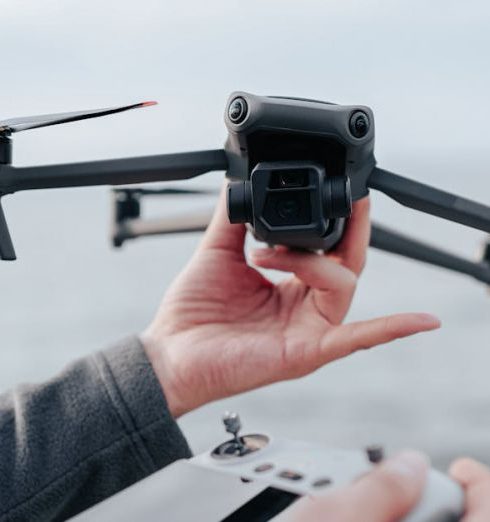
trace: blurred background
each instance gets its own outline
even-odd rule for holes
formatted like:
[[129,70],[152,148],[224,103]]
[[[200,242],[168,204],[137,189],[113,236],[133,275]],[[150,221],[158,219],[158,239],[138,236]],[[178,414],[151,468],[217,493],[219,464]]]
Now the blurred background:
[[[288,95],[372,106],[376,119],[376,155],[380,166],[489,204],[490,180],[488,168],[490,71],[488,64],[490,5],[486,1],[422,0],[308,0],[296,1],[230,0],[190,1],[0,0],[0,32],[2,39],[0,114],[2,118],[101,107],[156,98],[158,107],[87,122],[27,132],[15,137],[14,160],[16,165],[45,164],[221,147],[226,135],[222,116],[228,93],[238,89],[260,94]],[[348,320],[357,320],[400,311],[428,311],[442,318],[443,329],[349,357],[298,381],[279,384],[207,406],[182,418],[180,424],[197,452],[223,439],[220,415],[226,408],[240,412],[246,428],[344,447],[381,443],[390,448],[416,446],[430,453],[436,465],[443,467],[456,455],[469,454],[490,463],[489,295],[484,287],[471,279],[371,250],[366,269]],[[0,265],[0,391],[4,391],[21,382],[46,380],[71,360],[101,348],[128,334],[140,332],[149,322],[167,286],[185,264],[199,240],[198,234],[139,240],[114,251],[109,245],[110,199],[107,187],[22,193],[3,200],[20,260]],[[373,195],[373,218],[460,254],[475,255],[484,235],[405,209],[382,196]],[[176,209],[196,208],[194,199],[153,200],[148,212],[155,217]],[[218,188],[224,174],[216,173],[187,184]]]

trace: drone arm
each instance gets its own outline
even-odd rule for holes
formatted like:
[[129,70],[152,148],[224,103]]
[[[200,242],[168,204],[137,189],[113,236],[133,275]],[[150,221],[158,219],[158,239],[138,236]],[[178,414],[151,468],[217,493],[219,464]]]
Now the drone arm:
[[180,233],[197,232],[201,232],[205,231],[212,217],[213,208],[207,210],[203,210],[199,212],[183,214],[171,215],[164,219],[146,220],[138,218],[134,219],[128,219],[114,224],[112,235],[112,242],[115,247],[121,247],[126,240],[149,236]]
[[471,276],[477,280],[490,285],[490,264],[484,261],[476,262],[471,261],[434,247],[374,223],[372,226],[370,246],[385,251],[453,271]]
[[2,206],[0,200],[0,259],[12,261],[16,259],[16,256],[5,217]]
[[[132,184],[136,183],[189,179],[211,171],[224,170],[228,168],[227,158],[223,149],[122,159],[89,162],[16,168],[6,163],[0,164],[0,196],[24,190],[86,186]],[[0,205],[0,259],[13,261],[16,257],[3,211]]]
[[[190,232],[204,231],[209,223],[213,212],[213,207],[192,213],[170,215],[163,219],[149,220],[142,219],[140,215],[139,198],[148,195],[163,195],[186,193],[187,191],[172,189],[151,190],[127,188],[129,189],[116,189],[113,194],[114,216],[112,239],[114,246],[119,247],[127,240],[135,239],[140,237]],[[489,252],[481,262],[474,262],[433,247],[392,230],[376,224],[372,224],[370,247],[388,252],[471,276],[480,281],[490,285],[490,264],[487,260],[490,256]]]
[[392,173],[386,170],[375,167],[368,180],[368,186],[385,194],[405,206],[477,229],[490,233],[490,207],[437,189]]
[[0,192],[9,193],[24,190],[86,186],[131,184],[135,183],[189,179],[211,171],[226,170],[228,166],[226,156],[223,150],[212,150],[132,158],[54,165],[27,167],[0,166]]

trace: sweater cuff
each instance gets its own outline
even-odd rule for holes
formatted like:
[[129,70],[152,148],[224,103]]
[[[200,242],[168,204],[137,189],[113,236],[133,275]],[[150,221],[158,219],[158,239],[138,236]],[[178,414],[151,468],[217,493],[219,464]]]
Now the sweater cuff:
[[170,413],[161,387],[139,339],[135,336],[123,340],[116,345],[95,355],[95,361],[111,402],[132,444],[142,467],[148,473],[154,472],[176,460],[190,457],[191,453],[187,441]]

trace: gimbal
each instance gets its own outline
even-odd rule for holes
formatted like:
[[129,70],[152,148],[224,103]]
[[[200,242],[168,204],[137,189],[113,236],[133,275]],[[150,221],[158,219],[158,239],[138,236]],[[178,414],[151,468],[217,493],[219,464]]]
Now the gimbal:
[[[364,106],[346,106],[305,99],[255,96],[241,91],[230,95],[224,115],[229,136],[223,149],[122,159],[18,168],[11,164],[11,133],[105,115],[153,104],[149,102],[111,109],[17,119],[0,122],[0,197],[23,190],[100,185],[116,185],[189,179],[211,171],[225,171],[230,180],[228,188],[228,209],[230,221],[246,223],[259,240],[299,248],[328,250],[334,247],[342,237],[345,221],[350,215],[352,202],[365,197],[372,188],[408,207],[490,233],[490,207],[403,177],[378,167],[374,155],[374,120],[372,110]],[[115,190],[115,220],[114,243],[118,247],[127,239],[144,235],[204,229],[210,215],[187,215],[183,222],[145,222],[140,219],[140,201],[147,195],[190,193],[184,190],[125,188]],[[488,246],[481,262],[475,263],[442,251],[384,228],[373,226],[371,246],[470,275],[490,285],[490,250]],[[7,260],[15,260],[15,253],[2,209],[0,204],[0,258]]]

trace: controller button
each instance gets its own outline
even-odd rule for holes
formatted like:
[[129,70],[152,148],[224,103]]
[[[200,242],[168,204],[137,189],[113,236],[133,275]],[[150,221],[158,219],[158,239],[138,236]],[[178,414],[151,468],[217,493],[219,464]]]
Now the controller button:
[[269,471],[274,468],[273,464],[268,463],[264,463],[256,467],[254,470],[257,473],[261,473]]
[[289,470],[285,470],[278,474],[279,477],[285,479],[293,481],[298,481],[303,479],[303,475],[297,472]]
[[318,488],[324,487],[328,486],[332,484],[332,479],[328,478],[324,477],[326,478],[321,478],[314,481],[312,484],[313,487]]

